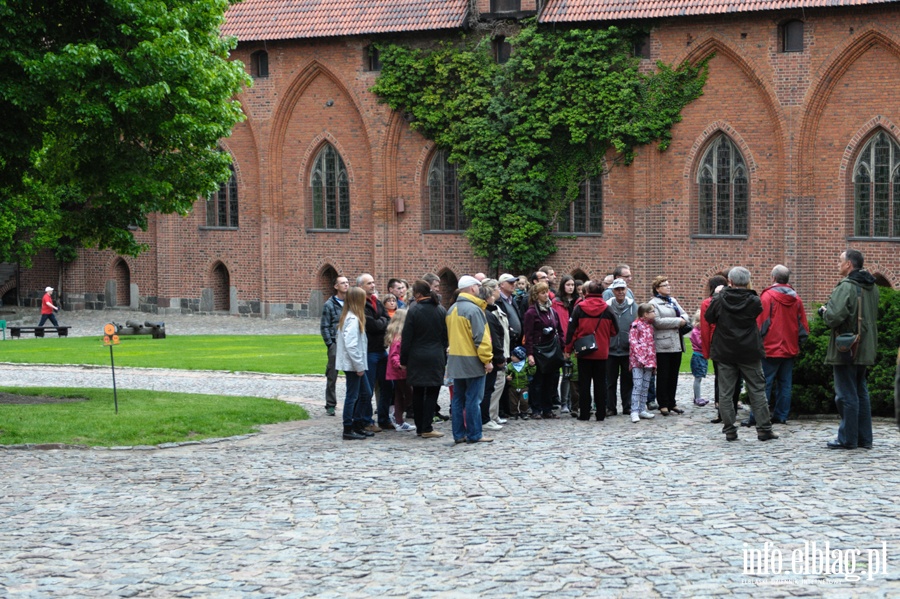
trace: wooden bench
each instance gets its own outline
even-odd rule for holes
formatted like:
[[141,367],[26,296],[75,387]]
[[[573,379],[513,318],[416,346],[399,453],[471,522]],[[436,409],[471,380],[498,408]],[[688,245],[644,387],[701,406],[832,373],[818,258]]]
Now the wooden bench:
[[20,338],[22,333],[32,333],[36,337],[44,337],[46,331],[56,332],[59,337],[67,337],[70,326],[60,326],[56,327],[52,326],[32,326],[28,327],[22,326],[8,326],[11,338]]

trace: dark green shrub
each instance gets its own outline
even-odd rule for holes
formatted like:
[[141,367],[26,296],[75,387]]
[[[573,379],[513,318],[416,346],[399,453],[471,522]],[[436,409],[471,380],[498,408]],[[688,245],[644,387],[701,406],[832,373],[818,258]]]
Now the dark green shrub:
[[[792,391],[792,411],[800,414],[821,413],[836,413],[834,398],[832,367],[824,364],[830,331],[816,313],[817,305],[807,307],[811,331],[810,336],[795,364]],[[894,416],[894,381],[898,348],[900,344],[900,293],[889,288],[879,288],[880,295],[878,321],[878,354],[876,364],[870,368],[867,379],[873,416]]]

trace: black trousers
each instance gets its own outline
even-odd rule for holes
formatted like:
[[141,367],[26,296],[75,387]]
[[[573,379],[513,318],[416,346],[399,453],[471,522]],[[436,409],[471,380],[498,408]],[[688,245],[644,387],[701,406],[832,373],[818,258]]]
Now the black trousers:
[[[592,403],[596,404],[596,420],[601,421],[605,419],[607,402],[607,360],[601,360],[578,358],[579,394],[579,420],[589,420]],[[593,397],[590,391],[593,384]]]
[[490,407],[491,397],[493,393],[498,373],[496,368],[486,375],[485,380],[484,393],[480,407],[481,411],[482,424],[486,424],[490,419]]
[[607,409],[616,412],[617,410],[617,396],[616,392],[617,382],[620,382],[620,391],[622,407],[621,414],[630,414],[631,410],[631,398],[633,387],[633,376],[629,364],[629,355],[621,356],[610,355],[607,361]]
[[660,409],[665,408],[670,410],[676,406],[676,394],[678,378],[682,355],[681,351],[673,353],[657,353],[657,371],[656,382],[657,402]]
[[413,387],[413,407],[415,424],[417,434],[433,431],[432,422],[435,412],[435,408],[441,387],[435,386],[433,387]]
[[552,412],[554,400],[558,403],[559,397],[559,379],[560,373],[559,369],[553,369],[548,372],[542,372],[539,366],[529,386],[529,403],[534,414],[548,414]]

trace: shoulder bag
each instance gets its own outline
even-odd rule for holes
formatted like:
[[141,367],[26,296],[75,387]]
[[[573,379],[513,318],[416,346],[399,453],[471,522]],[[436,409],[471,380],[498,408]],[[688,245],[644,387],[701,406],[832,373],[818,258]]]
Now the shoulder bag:
[[862,316],[861,290],[857,285],[858,306],[857,333],[844,333],[836,336],[835,341],[835,345],[838,351],[838,355],[845,364],[853,364],[857,352],[860,336]]
[[555,322],[556,316],[551,307],[550,312],[551,321],[554,323],[554,333],[552,338],[549,342],[542,344],[534,343],[534,356],[537,365],[542,372],[548,372],[559,369],[563,365],[564,361],[563,351],[557,334],[555,328]]

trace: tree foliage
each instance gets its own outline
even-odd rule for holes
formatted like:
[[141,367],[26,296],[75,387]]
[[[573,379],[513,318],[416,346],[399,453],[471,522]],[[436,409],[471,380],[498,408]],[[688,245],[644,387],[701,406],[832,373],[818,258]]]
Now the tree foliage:
[[220,37],[219,29],[229,0],[155,0],[141,3],[127,0],[0,0],[0,111],[5,117],[0,123],[0,260],[25,260],[43,247],[54,249],[59,257],[70,257],[77,246],[109,248],[126,255],[141,251],[129,227],[146,228],[148,213],[187,213],[199,196],[208,194],[229,177],[230,156],[217,150],[217,144],[243,116],[234,97],[249,80],[240,63],[227,61],[235,40]]
[[613,151],[612,162],[631,163],[637,147],[657,140],[661,151],[669,145],[671,127],[679,121],[682,108],[701,94],[707,73],[706,64],[672,67],[659,62],[654,73],[642,73],[631,49],[637,30],[627,28],[544,30],[531,19],[510,39],[514,51],[509,61],[501,66],[493,60],[490,38],[468,39],[426,50],[393,45],[381,48],[382,71],[372,91],[393,109],[406,113],[412,127],[450,151],[450,161],[456,163],[465,206],[471,225],[467,234],[476,254],[490,259],[492,266],[518,270],[537,265],[556,250],[554,232],[559,214],[577,198],[581,182],[604,172],[608,152]]

